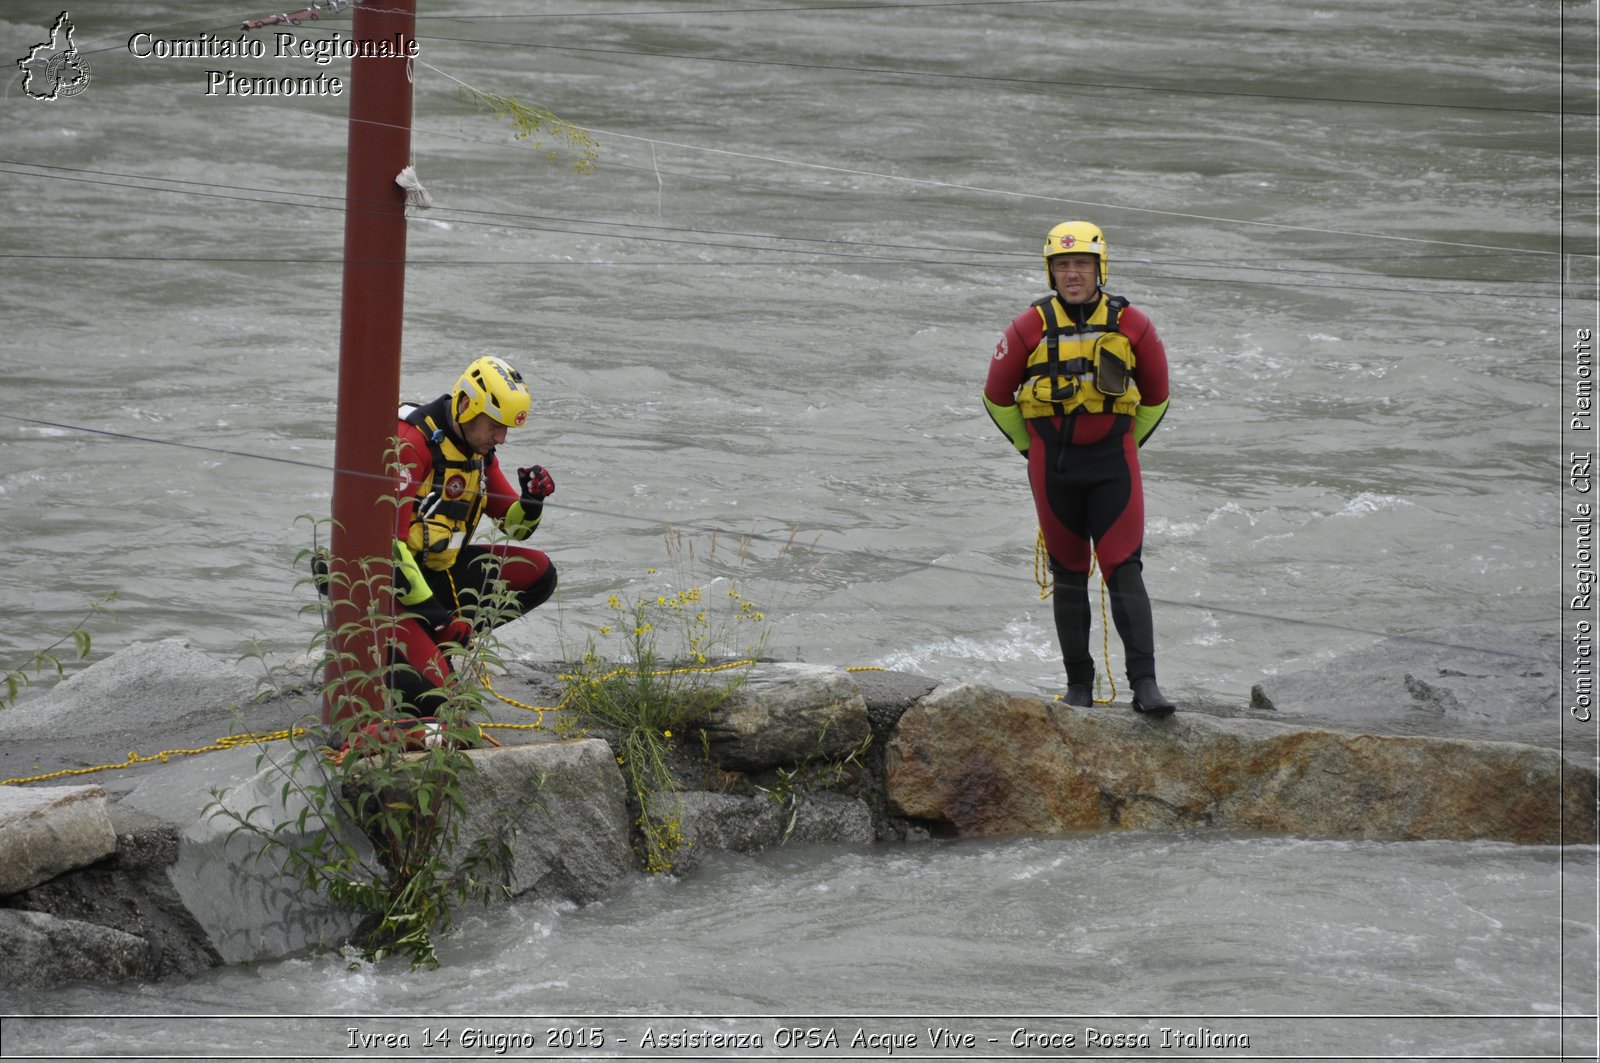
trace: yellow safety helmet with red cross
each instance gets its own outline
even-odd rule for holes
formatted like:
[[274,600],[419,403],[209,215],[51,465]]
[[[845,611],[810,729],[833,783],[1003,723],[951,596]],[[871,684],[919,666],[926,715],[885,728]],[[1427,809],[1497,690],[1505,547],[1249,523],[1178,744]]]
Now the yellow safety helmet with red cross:
[[1109,255],[1106,241],[1100,228],[1093,223],[1085,221],[1067,221],[1054,226],[1047,235],[1043,250],[1047,274],[1047,283],[1054,284],[1049,271],[1049,259],[1064,254],[1092,254],[1098,257],[1098,284],[1103,287],[1107,280]]

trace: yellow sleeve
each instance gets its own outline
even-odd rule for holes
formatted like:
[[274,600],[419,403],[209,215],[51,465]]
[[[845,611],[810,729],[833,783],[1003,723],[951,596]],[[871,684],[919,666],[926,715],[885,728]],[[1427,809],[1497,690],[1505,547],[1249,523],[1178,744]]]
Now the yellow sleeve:
[[[410,607],[420,604],[433,596],[432,590],[424,578],[412,552],[405,542],[394,540],[394,553],[396,568],[396,589],[401,604]],[[399,585],[400,579],[405,582],[404,589]]]
[[1148,437],[1152,433],[1163,418],[1169,405],[1170,399],[1153,406],[1139,405],[1134,414],[1134,431],[1137,444],[1142,446]]
[[1002,405],[995,403],[985,395],[983,400],[986,409],[994,423],[1005,433],[1019,452],[1024,453],[1028,451],[1031,442],[1025,419],[1016,405]]
[[519,499],[511,505],[501,523],[502,527],[511,539],[518,541],[526,539],[535,531],[541,522],[543,505],[542,501],[535,506],[529,506]]

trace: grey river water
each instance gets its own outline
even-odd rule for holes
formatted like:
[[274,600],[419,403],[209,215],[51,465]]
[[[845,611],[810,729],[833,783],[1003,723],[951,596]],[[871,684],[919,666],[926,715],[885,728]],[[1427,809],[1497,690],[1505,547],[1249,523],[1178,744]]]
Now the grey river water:
[[[1043,288],[1039,243],[1054,221],[1088,216],[1108,231],[1112,289],[1150,312],[1172,358],[1173,407],[1143,454],[1147,500],[1146,580],[1155,599],[1163,687],[1180,700],[1240,706],[1253,683],[1398,636],[1470,623],[1553,631],[1560,606],[1561,346],[1568,320],[1592,320],[1593,257],[1562,257],[1562,239],[1592,234],[1594,4],[1417,2],[764,4],[615,0],[422,0],[414,141],[417,172],[436,204],[411,222],[403,361],[406,397],[435,396],[474,355],[506,356],[533,381],[536,415],[503,449],[512,464],[544,463],[559,485],[539,538],[562,572],[559,599],[504,633],[512,657],[560,659],[607,621],[609,597],[732,580],[765,609],[763,652],[785,659],[896,668],[1050,694],[1063,682],[1051,626],[1033,578],[1035,526],[1021,464],[983,413],[979,394],[998,330]],[[305,958],[124,991],[70,991],[0,1005],[60,1017],[7,1023],[3,1055],[429,1059],[420,1028],[532,1029],[541,1015],[637,1017],[772,1030],[760,1016],[868,1016],[838,1030],[887,1030],[901,1014],[983,1034],[973,1055],[1592,1058],[1595,1044],[1595,853],[1479,844],[1360,844],[1246,837],[1126,835],[856,851],[806,848],[716,861],[683,880],[648,880],[585,910],[527,906],[466,919],[433,974]],[[316,628],[292,562],[330,506],[346,129],[343,99],[207,96],[210,68],[248,77],[348,76],[348,62],[267,57],[137,58],[129,39],[238,38],[238,20],[276,11],[138,0],[71,7],[88,89],[50,102],[29,99],[14,76],[0,106],[0,520],[13,562],[0,569],[0,654],[10,661],[67,631],[108,591],[115,612],[92,623],[96,655],[136,642],[180,636],[215,654],[300,652]],[[581,175],[561,140],[524,139],[461,94],[462,83],[541,106],[593,133],[599,165]],[[0,9],[4,67],[47,37],[59,5],[10,0]],[[415,1016],[404,1052],[347,1046],[347,1015]],[[1250,1039],[1223,1052],[1160,1038],[1202,1026]],[[280,31],[311,42],[349,31],[348,12]],[[1010,1045],[1022,1026],[1074,1033],[1075,1045]],[[1133,1039],[1122,1049],[1086,1043],[1087,1026]]]

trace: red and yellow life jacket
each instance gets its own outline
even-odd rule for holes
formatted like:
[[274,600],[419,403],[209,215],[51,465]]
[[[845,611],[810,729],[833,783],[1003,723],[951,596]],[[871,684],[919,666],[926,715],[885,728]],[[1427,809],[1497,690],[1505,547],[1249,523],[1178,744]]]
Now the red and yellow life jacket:
[[1052,294],[1033,303],[1044,323],[1044,336],[1028,358],[1024,380],[1017,394],[1017,406],[1025,418],[1069,415],[1081,411],[1133,415],[1140,406],[1140,394],[1132,376],[1136,360],[1129,339],[1117,329],[1119,313],[1129,304],[1119,296],[1105,296],[1087,320],[1080,324],[1070,321],[1057,295]]
[[452,568],[460,551],[470,539],[488,503],[483,457],[465,453],[449,433],[428,414],[426,407],[401,407],[400,418],[419,429],[427,443],[432,457],[432,470],[415,488],[413,510],[405,541],[411,552],[428,569],[443,571]]

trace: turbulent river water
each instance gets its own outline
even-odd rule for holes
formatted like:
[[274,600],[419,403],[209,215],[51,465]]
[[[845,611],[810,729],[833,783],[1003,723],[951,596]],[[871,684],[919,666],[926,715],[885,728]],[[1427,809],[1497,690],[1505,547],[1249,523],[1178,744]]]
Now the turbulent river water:
[[[1042,234],[1066,217],[1095,219],[1111,240],[1110,285],[1152,314],[1172,358],[1172,411],[1145,450],[1147,583],[1155,600],[1163,686],[1178,699],[1240,704],[1254,681],[1400,635],[1470,622],[1545,630],[1559,610],[1562,314],[1587,312],[1594,261],[1561,256],[1565,191],[1594,183],[1593,122],[1562,117],[1564,58],[1594,53],[1593,4],[1028,2],[867,4],[422,0],[416,73],[415,168],[435,203],[410,223],[403,368],[406,397],[432,398],[477,354],[506,356],[533,382],[536,415],[503,449],[512,464],[544,463],[558,484],[539,538],[562,572],[559,600],[504,632],[508,653],[548,661],[587,643],[617,596],[730,579],[764,607],[764,653],[785,659],[891,667],[1053,694],[1063,681],[1048,614],[1034,581],[1035,525],[1021,464],[981,410],[979,392],[999,329],[1043,289]],[[121,993],[71,992],[23,1002],[28,1010],[144,1014],[491,1015],[849,1015],[968,1016],[985,1050],[1094,1055],[1084,1028],[1155,1039],[1140,1055],[1208,1053],[1188,1043],[1162,1048],[1160,1027],[1254,1034],[1235,1054],[1304,1057],[1592,1053],[1594,1001],[1594,853],[1465,844],[1356,844],[1206,836],[1118,836],[723,858],[682,881],[649,881],[583,911],[525,907],[467,921],[432,975],[303,959]],[[87,90],[40,102],[13,76],[0,109],[1,512],[13,562],[0,571],[0,651],[12,659],[70,630],[99,596],[116,591],[111,616],[91,620],[95,651],[176,636],[219,654],[301,651],[315,630],[293,563],[330,507],[346,128],[343,98],[208,96],[208,69],[245,77],[348,77],[348,61],[275,56],[278,31],[301,43],[350,33],[349,12],[261,32],[265,57],[176,59],[150,42],[239,38],[238,20],[276,12],[139,1],[71,8]],[[29,1051],[352,1057],[342,1022],[48,1021]],[[575,173],[570,144],[545,132],[521,141],[463,86],[544,106],[594,137],[596,171]],[[12,0],[0,12],[7,61],[47,39],[60,6]],[[1074,1032],[1076,1047],[1009,1047],[1018,1026]]]

